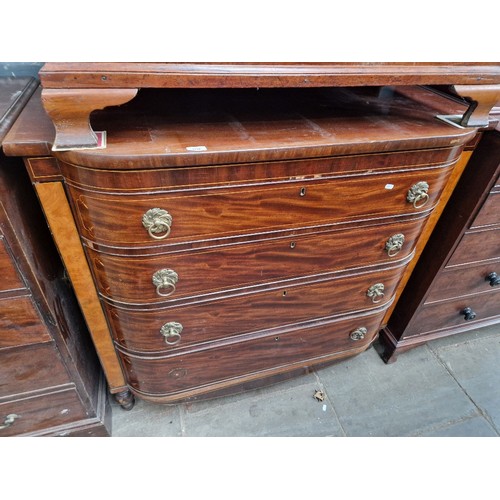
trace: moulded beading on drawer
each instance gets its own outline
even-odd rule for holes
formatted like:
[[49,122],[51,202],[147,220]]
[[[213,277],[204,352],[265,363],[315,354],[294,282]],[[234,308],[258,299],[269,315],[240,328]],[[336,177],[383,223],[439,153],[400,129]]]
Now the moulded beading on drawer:
[[153,357],[143,357],[119,352],[127,373],[129,386],[146,398],[173,402],[195,393],[205,392],[278,373],[284,373],[300,367],[310,367],[338,358],[356,354],[366,349],[376,336],[386,308],[376,312],[354,316],[339,321],[310,323],[295,326],[280,333],[249,338],[245,341],[227,343],[187,354],[177,352],[169,356]]
[[[333,230],[291,237],[270,239],[255,243],[227,245],[193,251],[168,253],[158,256],[146,257],[142,256],[132,257],[108,255],[86,248],[90,263],[93,268],[99,292],[108,299],[118,303],[133,304],[147,304],[167,302],[187,297],[218,293],[285,280],[301,280],[304,276],[325,275],[349,269],[361,269],[377,265],[392,265],[410,256],[422,227],[428,217],[424,216],[382,224],[346,230]],[[161,269],[175,272],[177,277],[173,286],[160,286],[159,293],[153,278]],[[401,244],[400,250],[388,251],[388,245],[398,234],[403,236],[395,245]]]
[[5,436],[40,435],[54,427],[89,418],[76,392],[72,388],[61,391],[39,395],[29,395],[20,399],[3,403],[0,403],[0,427],[4,424],[4,428],[0,430],[0,437]]
[[[297,228],[320,226],[395,216],[419,214],[428,211],[434,206],[451,171],[452,166],[401,173],[362,175],[339,178],[326,182],[312,179],[260,186],[221,187],[208,190],[186,190],[165,195],[104,195],[69,187],[79,229],[84,238],[101,246],[125,248],[166,246],[180,242],[202,241]],[[416,198],[411,198],[410,193],[418,193]]]
[[20,297],[5,299],[0,299],[0,349],[31,344],[46,342],[50,341],[51,337],[49,333],[46,329],[30,297]]
[[337,279],[291,285],[286,283],[267,291],[243,294],[218,300],[211,300],[184,305],[150,309],[120,308],[104,303],[115,341],[128,351],[143,352],[166,352],[238,335],[267,330],[306,321],[330,318],[355,311],[374,309],[385,304],[391,299],[405,267],[405,263],[390,269],[347,276]]

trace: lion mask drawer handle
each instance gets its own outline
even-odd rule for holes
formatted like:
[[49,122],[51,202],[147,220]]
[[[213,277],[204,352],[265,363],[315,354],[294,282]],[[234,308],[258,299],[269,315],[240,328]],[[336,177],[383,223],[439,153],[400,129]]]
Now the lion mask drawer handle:
[[357,341],[362,340],[364,339],[367,333],[367,328],[364,327],[360,327],[350,333],[350,337],[353,341]]
[[161,269],[153,274],[152,279],[152,283],[156,288],[156,292],[159,296],[166,297],[170,296],[175,292],[176,288],[176,284],[179,279],[178,274],[174,270],[170,269]]
[[401,249],[403,245],[405,238],[403,234],[399,233],[392,236],[387,240],[385,247],[389,257],[393,257],[397,255]]
[[170,234],[173,218],[166,210],[158,208],[151,208],[143,215],[142,224],[152,238],[160,240],[166,238]]
[[371,298],[373,303],[376,304],[382,301],[384,296],[383,292],[385,288],[383,283],[377,283],[373,285],[367,290],[366,295],[370,298]]
[[407,194],[407,201],[413,204],[414,208],[420,208],[424,206],[428,202],[429,198],[428,192],[429,188],[429,184],[425,181],[421,181],[412,186],[409,190]]
[[161,335],[163,336],[166,344],[170,345],[174,345],[180,342],[181,338],[181,333],[183,329],[182,323],[174,322],[170,322],[163,325],[160,330]]

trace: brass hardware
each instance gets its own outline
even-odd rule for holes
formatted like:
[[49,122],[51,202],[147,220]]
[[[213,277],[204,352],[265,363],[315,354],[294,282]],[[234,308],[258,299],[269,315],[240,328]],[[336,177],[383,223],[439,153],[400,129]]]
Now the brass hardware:
[[[170,296],[175,292],[176,288],[176,284],[179,278],[177,273],[173,270],[169,269],[161,269],[153,274],[152,279],[152,283],[156,288],[156,292],[159,296],[166,297]],[[167,293],[162,293],[161,291],[163,288],[168,289]]]
[[[407,194],[407,201],[413,204],[414,208],[420,208],[424,206],[429,200],[429,195],[427,194],[429,187],[429,183],[422,181],[417,183],[411,187]],[[423,203],[417,204],[419,202],[423,200]]]
[[460,314],[463,314],[466,321],[474,320],[476,317],[476,313],[469,307],[467,307],[463,309]]
[[367,291],[366,295],[371,298],[373,303],[375,304],[381,302],[384,296],[383,292],[385,288],[383,284],[381,283],[377,283],[373,285],[367,290]]
[[290,243],[290,248],[293,249],[296,247],[296,241],[295,243],[294,241]]
[[300,190],[300,196],[302,197],[306,195],[306,188],[304,187],[303,186]]
[[490,286],[494,287],[495,286],[499,286],[500,284],[500,277],[496,272],[492,272],[488,274],[488,276],[484,279],[487,281],[489,281]]
[[399,233],[390,237],[387,241],[385,247],[389,257],[394,257],[401,249],[403,245],[405,238],[403,234]]
[[361,340],[364,339],[367,333],[367,329],[364,327],[360,327],[350,333],[350,338],[355,341]]
[[[166,238],[170,234],[172,222],[172,216],[165,210],[158,208],[151,208],[143,215],[142,222],[145,229],[147,229],[148,233],[152,238],[160,240]],[[159,236],[155,236],[160,233],[164,233]]]
[[15,414],[10,414],[6,416],[4,420],[3,425],[0,425],[0,430],[6,429],[6,428],[10,427],[19,416]]
[[[174,322],[170,322],[163,325],[160,330],[161,335],[164,337],[165,342],[169,345],[174,345],[181,341],[181,333],[183,329],[182,323]],[[170,342],[170,340],[168,340],[172,338],[176,339]]]

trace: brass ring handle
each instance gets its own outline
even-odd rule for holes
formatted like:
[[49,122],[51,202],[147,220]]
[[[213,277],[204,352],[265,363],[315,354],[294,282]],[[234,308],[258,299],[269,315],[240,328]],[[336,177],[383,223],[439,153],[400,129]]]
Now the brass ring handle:
[[[157,295],[164,297],[168,297],[174,293],[176,289],[176,284],[179,278],[177,273],[173,270],[169,269],[161,269],[153,274],[152,279],[152,284],[156,287],[156,291]],[[162,292],[162,289],[167,289],[166,293]]]
[[405,238],[403,234],[399,233],[392,236],[387,240],[385,247],[389,257],[393,257],[397,255],[401,249],[403,245]]
[[360,327],[350,333],[350,339],[354,341],[358,341],[364,339],[367,333],[367,328],[363,327]]
[[172,216],[166,210],[158,208],[151,208],[142,216],[142,223],[144,227],[148,232],[149,236],[155,239],[160,240],[164,239],[169,236],[171,230],[172,220]]
[[[407,201],[413,204],[414,208],[418,209],[424,206],[428,202],[429,198],[428,192],[429,188],[429,184],[425,180],[417,183],[411,187],[407,194]],[[421,200],[423,203],[418,204]]]
[[[165,343],[169,345],[174,345],[180,342],[181,338],[181,333],[183,329],[182,323],[174,322],[170,322],[163,325],[160,330],[160,334],[164,337]],[[169,339],[174,339],[173,341]]]
[[373,303],[376,304],[382,301],[385,294],[383,292],[385,288],[383,284],[381,283],[377,283],[373,285],[367,290],[367,291],[366,295],[371,298]]
[[0,430],[6,429],[6,428],[10,427],[19,416],[15,414],[10,414],[5,417],[3,425],[0,425]]

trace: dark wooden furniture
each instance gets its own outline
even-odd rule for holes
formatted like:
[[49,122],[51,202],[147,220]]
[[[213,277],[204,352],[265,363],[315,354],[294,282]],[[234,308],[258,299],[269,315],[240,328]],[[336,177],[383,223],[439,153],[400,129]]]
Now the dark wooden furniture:
[[237,391],[288,376],[367,350],[377,336],[423,232],[463,157],[463,147],[475,137],[477,129],[438,119],[436,115],[462,115],[468,107],[420,87],[361,87],[357,88],[257,89],[142,89],[134,100],[117,108],[92,113],[91,129],[108,133],[106,148],[52,151],[55,128],[45,114],[37,92],[10,133],[6,146],[9,154],[23,156],[88,323],[111,389],[125,409],[134,405],[130,392],[150,401],[168,403]]
[[382,354],[385,361],[394,361],[398,353],[436,338],[463,332],[480,327],[500,323],[500,130],[485,131],[429,240],[400,299],[380,337],[384,349]]
[[[34,191],[22,161],[17,158],[7,158],[0,150],[0,272],[2,279],[0,286],[0,436],[108,436],[110,429],[110,414],[105,380],[77,302],[50,234]],[[0,143],[32,93],[39,84],[33,79],[16,79],[0,78]]]

